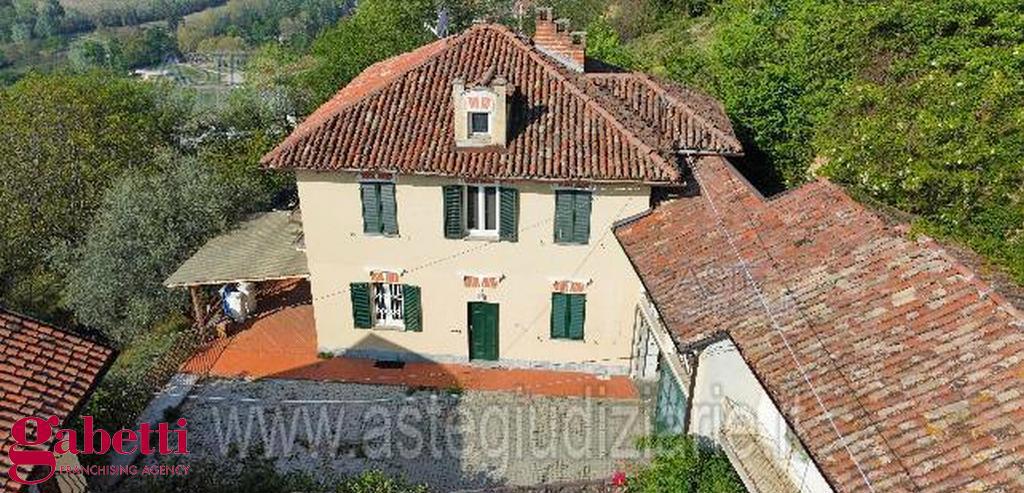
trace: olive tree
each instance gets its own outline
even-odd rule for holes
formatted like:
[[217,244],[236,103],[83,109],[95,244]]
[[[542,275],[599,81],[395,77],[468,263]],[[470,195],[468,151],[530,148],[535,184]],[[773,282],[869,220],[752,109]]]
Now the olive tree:
[[182,262],[207,240],[231,224],[241,208],[225,192],[225,184],[212,169],[197,160],[172,154],[159,157],[160,170],[128,173],[114,183],[104,197],[101,209],[81,244],[62,254],[67,273],[63,302],[81,322],[98,328],[117,341],[125,342],[175,310],[183,308],[186,301],[184,293],[165,288],[162,283]]

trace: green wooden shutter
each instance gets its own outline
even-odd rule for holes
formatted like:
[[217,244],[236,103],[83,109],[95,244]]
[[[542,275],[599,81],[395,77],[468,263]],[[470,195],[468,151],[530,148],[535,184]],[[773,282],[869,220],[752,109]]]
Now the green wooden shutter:
[[422,309],[420,291],[419,286],[403,285],[403,315],[405,330],[418,332],[422,331]]
[[371,234],[377,234],[382,232],[382,228],[380,210],[380,193],[379,184],[375,183],[361,183],[361,197],[363,213],[363,217],[364,233]]
[[590,228],[591,205],[592,195],[590,192],[580,191],[574,192],[574,213],[572,241],[575,243],[585,244],[589,242]]
[[584,328],[585,314],[586,296],[583,294],[573,294],[568,296],[568,319],[567,338],[581,341],[584,337]]
[[552,293],[551,329],[551,338],[567,338],[568,330],[567,318],[568,314],[568,299],[566,295],[562,293]]
[[398,235],[397,217],[395,191],[395,183],[383,183],[379,185],[380,194],[381,226],[381,232],[387,235]]
[[354,326],[357,328],[371,328],[372,326],[370,287],[369,283],[350,283],[350,289]]
[[443,187],[444,215],[444,227],[445,237],[451,239],[460,239],[466,236],[462,214],[463,214],[463,187],[460,185],[448,185]]
[[503,186],[500,190],[500,214],[499,235],[501,240],[513,242],[517,242],[518,232],[518,201],[519,193],[517,189]]
[[573,200],[572,191],[564,190],[555,192],[555,199],[554,240],[557,243],[568,243],[572,241],[573,235]]

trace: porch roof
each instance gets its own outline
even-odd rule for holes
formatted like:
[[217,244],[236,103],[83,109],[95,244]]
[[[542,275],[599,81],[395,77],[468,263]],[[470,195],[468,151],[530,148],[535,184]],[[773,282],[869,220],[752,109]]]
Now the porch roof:
[[245,281],[262,281],[280,279],[309,277],[305,252],[301,249],[302,241],[302,222],[294,218],[292,211],[272,211],[258,214],[229,231],[210,240],[163,282],[168,287],[181,287],[220,284]]

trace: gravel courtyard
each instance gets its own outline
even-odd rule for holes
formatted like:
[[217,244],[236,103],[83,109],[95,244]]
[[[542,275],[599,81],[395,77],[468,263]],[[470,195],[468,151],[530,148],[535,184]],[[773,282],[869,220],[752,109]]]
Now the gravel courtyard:
[[650,421],[641,400],[534,396],[508,392],[412,389],[406,387],[280,379],[246,380],[207,379],[196,386],[180,408],[180,415],[188,420],[190,460],[211,459],[226,464],[241,463],[248,454],[263,454],[283,469],[348,474],[372,468],[427,484],[437,491],[486,488],[501,485],[527,485],[563,481],[608,478],[624,464],[640,458],[634,440],[648,432]]

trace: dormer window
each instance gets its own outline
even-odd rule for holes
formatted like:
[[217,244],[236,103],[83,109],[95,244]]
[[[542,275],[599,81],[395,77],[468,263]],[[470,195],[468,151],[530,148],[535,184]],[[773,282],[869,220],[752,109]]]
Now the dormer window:
[[507,92],[511,89],[504,78],[493,75],[492,70],[473,84],[467,84],[461,79],[454,79],[452,90],[452,105],[454,113],[454,121],[455,143],[457,148],[472,148],[503,147],[507,145],[508,105]]
[[470,136],[488,136],[490,133],[490,114],[485,112],[469,112],[469,120]]

